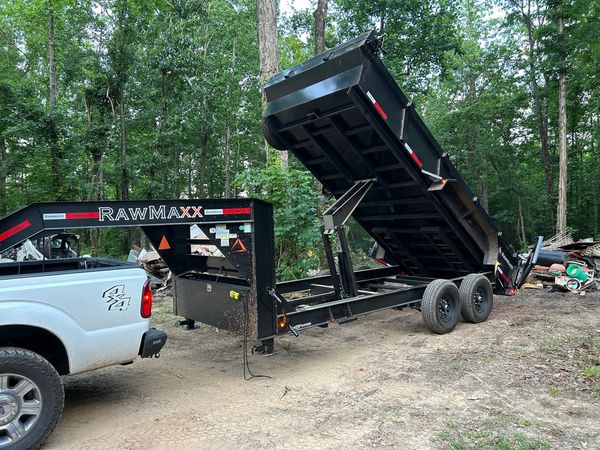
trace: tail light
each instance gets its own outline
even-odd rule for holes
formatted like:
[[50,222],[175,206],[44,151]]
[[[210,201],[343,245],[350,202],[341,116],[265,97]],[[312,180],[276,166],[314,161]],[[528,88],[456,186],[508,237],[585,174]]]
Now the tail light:
[[142,293],[141,312],[141,316],[144,318],[149,318],[152,313],[152,303],[153,295],[150,286],[150,281],[147,279],[143,287]]

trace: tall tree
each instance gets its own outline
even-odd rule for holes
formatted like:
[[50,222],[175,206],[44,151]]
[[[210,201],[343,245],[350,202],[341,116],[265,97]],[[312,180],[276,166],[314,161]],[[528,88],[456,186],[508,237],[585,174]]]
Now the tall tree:
[[[265,83],[269,78],[279,72],[279,56],[277,26],[277,14],[275,0],[257,0],[257,6],[256,10],[257,16],[260,75],[261,85]],[[280,152],[281,163],[283,167],[288,167],[288,155],[287,151]],[[265,140],[265,150],[268,156],[268,145]]]
[[559,137],[559,171],[558,198],[557,221],[557,230],[559,233],[567,231],[567,189],[568,177],[567,172],[568,168],[567,163],[567,109],[566,105],[567,91],[567,77],[566,56],[565,41],[564,18],[563,6],[561,1],[557,6],[557,25],[559,52],[559,85],[558,89],[559,105],[558,109]]
[[328,0],[318,0],[316,8],[313,14],[315,24],[314,25],[314,34],[315,54],[322,53],[325,49],[325,35],[326,23],[328,4]]
[[47,7],[48,21],[48,36],[47,40],[48,54],[49,101],[49,122],[48,126],[50,147],[52,159],[51,163],[52,179],[52,188],[54,193],[58,199],[62,199],[63,170],[62,169],[64,163],[59,142],[59,131],[56,120],[57,113],[56,109],[57,101],[57,79],[56,56],[55,7],[50,0]]
[[549,139],[548,98],[543,94],[547,91],[548,77],[542,67],[543,57],[540,53],[539,46],[539,29],[545,25],[547,19],[542,5],[539,1],[529,0],[510,0],[508,4],[510,14],[514,10],[519,20],[526,29],[526,47],[527,69],[528,77],[535,115],[544,170],[546,198],[550,215],[554,218],[555,207],[553,171]]

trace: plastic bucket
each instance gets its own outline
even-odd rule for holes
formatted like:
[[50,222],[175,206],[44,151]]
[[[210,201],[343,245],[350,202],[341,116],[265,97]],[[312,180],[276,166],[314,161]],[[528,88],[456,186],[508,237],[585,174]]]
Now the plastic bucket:
[[570,264],[567,268],[566,272],[569,276],[577,279],[581,281],[587,281],[587,276],[585,272],[581,269],[581,267],[575,264]]

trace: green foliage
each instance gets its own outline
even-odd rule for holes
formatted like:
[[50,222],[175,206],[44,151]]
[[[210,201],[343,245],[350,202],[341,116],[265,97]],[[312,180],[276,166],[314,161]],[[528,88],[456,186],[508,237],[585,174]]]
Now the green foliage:
[[319,268],[319,254],[317,249],[320,242],[320,222],[317,218],[318,197],[314,187],[314,182],[312,177],[308,172],[291,168],[282,168],[278,161],[274,161],[270,166],[262,168],[252,168],[240,173],[236,178],[236,183],[241,191],[249,196],[265,200],[272,203],[274,208],[276,272],[278,280],[283,280],[306,277],[308,270]]
[[[303,275],[320,266],[317,197],[311,175],[292,166],[286,171],[269,161],[260,129],[261,111],[255,1],[251,0],[0,0],[0,181],[0,215],[34,201],[200,197],[233,197],[243,192],[275,202],[278,273],[282,279]],[[599,0],[536,1],[464,0],[458,1],[330,0],[325,42],[330,47],[373,28],[384,30],[385,62],[479,199],[487,199],[489,210],[507,239],[521,248],[537,234],[553,234],[557,188],[557,68],[564,51],[568,78],[569,189],[568,221],[579,236],[600,235],[600,155]],[[279,18],[280,67],[288,67],[313,56],[313,5]],[[547,120],[552,194],[548,195],[534,98],[538,98]],[[49,108],[48,17],[54,18],[57,83],[57,108]],[[354,224],[348,232],[356,263],[364,262],[371,240]],[[126,233],[103,230],[99,251],[122,255]],[[560,5],[566,18],[565,47],[557,45],[555,22]]]

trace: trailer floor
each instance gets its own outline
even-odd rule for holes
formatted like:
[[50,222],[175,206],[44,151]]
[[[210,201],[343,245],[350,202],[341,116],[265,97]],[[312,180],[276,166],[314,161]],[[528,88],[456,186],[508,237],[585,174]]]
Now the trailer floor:
[[498,297],[490,320],[477,326],[460,322],[455,332],[442,336],[431,335],[425,328],[417,310],[379,312],[348,325],[305,331],[300,338],[286,337],[279,340],[280,354],[275,357],[250,356],[251,370],[273,378],[242,381],[240,337],[205,326],[191,332],[178,328],[170,311],[171,297],[156,299],[154,324],[169,332],[169,340],[159,360],[139,361],[128,367],[114,367],[66,379],[65,416],[44,448],[117,448],[121,449],[202,448],[475,448],[600,448],[600,294],[583,297],[528,290],[513,298]]

